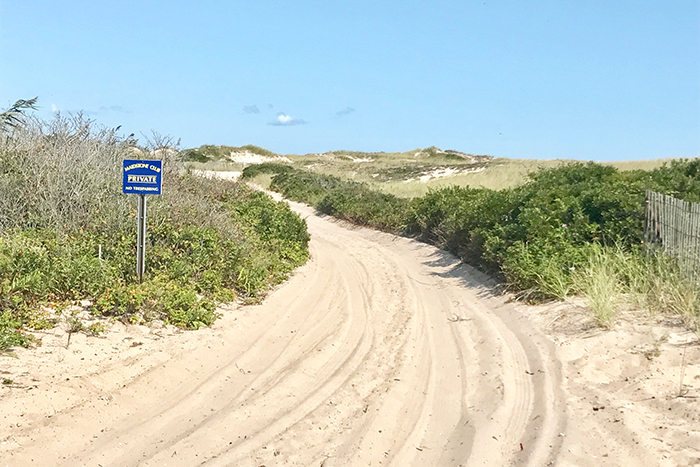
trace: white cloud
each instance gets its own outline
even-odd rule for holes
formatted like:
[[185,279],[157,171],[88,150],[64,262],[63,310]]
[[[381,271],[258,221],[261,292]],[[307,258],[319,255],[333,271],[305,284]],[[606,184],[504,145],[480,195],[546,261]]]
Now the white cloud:
[[288,126],[303,125],[307,123],[305,120],[301,119],[294,118],[284,113],[279,113],[275,121],[268,123],[268,125],[275,126]]
[[52,103],[51,105],[51,109],[53,113],[59,112],[58,111],[58,109],[56,105]]

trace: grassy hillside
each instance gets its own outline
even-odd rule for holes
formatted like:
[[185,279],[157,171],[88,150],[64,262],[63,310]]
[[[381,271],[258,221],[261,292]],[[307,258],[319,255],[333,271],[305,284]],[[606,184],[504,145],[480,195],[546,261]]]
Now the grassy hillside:
[[[546,160],[494,158],[490,156],[468,154],[456,151],[430,147],[395,153],[373,152],[335,151],[319,154],[293,155],[284,156],[293,167],[316,173],[366,184],[383,192],[406,198],[420,197],[433,190],[451,186],[482,188],[497,190],[518,186],[526,182],[529,175],[542,169],[552,168],[576,161],[561,159]],[[272,162],[280,162],[281,155],[251,145],[240,147],[218,146],[203,146],[197,149],[184,151],[194,169],[240,171],[250,163],[232,162],[230,154],[255,153],[267,158],[273,158]],[[604,163],[622,171],[655,169],[670,161],[669,159],[610,162]],[[192,154],[203,154],[205,157],[193,157]]]
[[301,156],[289,156],[295,167],[329,175],[337,176],[361,182],[382,183],[418,179],[429,175],[438,169],[456,173],[480,169],[486,165],[491,160],[491,156],[481,156],[466,154],[455,151],[443,151],[434,147],[419,149],[402,153],[366,153],[339,151]]

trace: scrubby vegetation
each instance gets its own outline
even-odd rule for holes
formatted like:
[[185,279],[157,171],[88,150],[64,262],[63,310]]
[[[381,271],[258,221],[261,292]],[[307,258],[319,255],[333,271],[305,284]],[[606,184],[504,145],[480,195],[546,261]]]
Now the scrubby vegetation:
[[[662,295],[661,285],[688,283],[678,273],[672,259],[642,254],[644,190],[649,188],[693,201],[700,200],[699,160],[673,162],[652,171],[619,171],[613,167],[594,163],[572,163],[535,172],[526,183],[514,188],[498,190],[450,187],[432,191],[422,197],[407,200],[374,191],[366,185],[299,170],[286,165],[267,164],[245,168],[244,177],[251,177],[264,172],[275,174],[270,187],[289,197],[315,205],[321,211],[357,223],[416,237],[450,251],[476,267],[503,278],[510,288],[528,300],[561,299],[571,293],[581,293],[588,298],[599,322],[605,325],[610,323],[614,297],[624,293],[632,295],[651,308],[666,309],[675,307]],[[689,299],[689,287],[683,285],[688,290],[673,292],[684,301],[684,316],[697,317],[700,304],[695,298]]]
[[249,153],[269,157],[278,157],[278,154],[260,147],[252,145],[247,145],[240,147],[205,145],[198,148],[193,148],[182,151],[181,157],[183,161],[203,163],[214,161],[219,161],[228,159],[232,153]]
[[389,232],[399,233],[408,204],[407,200],[373,190],[367,184],[344,180],[335,177],[299,170],[285,164],[266,163],[247,167],[243,172],[244,179],[253,179],[264,173],[274,173],[270,188],[280,192],[288,199],[305,202],[314,205],[322,212],[360,225],[364,225]]
[[[32,119],[4,127],[0,139],[0,350],[13,345],[27,345],[31,339],[22,330],[50,327],[53,318],[38,310],[69,301],[89,299],[92,313],[135,322],[157,319],[185,328],[195,329],[216,320],[215,303],[231,300],[237,295],[246,301],[258,301],[271,286],[285,279],[293,269],[308,259],[306,222],[290,211],[289,207],[243,185],[189,176],[181,163],[181,154],[171,148],[139,148],[135,139],[118,137],[115,131],[99,127],[79,115],[71,117],[58,116],[50,123]],[[163,195],[148,197],[147,266],[145,281],[138,285],[135,274],[136,197],[121,194],[122,159],[164,159]]]
[[290,155],[284,156],[293,168],[365,184],[375,190],[394,194],[407,192],[415,192],[426,185],[422,180],[436,178],[462,176],[468,173],[484,170],[494,165],[492,156],[468,154],[452,150],[444,151],[434,146],[410,151],[393,153],[377,152],[333,151],[320,154]]

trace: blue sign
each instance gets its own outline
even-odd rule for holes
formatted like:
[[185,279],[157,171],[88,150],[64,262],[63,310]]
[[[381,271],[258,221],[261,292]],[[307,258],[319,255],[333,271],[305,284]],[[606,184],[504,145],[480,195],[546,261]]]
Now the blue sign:
[[162,182],[162,161],[156,160],[123,160],[123,193],[130,194],[143,194],[160,195]]

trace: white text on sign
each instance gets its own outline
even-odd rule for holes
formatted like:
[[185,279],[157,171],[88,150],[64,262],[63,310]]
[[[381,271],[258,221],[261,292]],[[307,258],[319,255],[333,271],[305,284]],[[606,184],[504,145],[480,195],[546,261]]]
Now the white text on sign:
[[128,182],[131,183],[149,183],[153,184],[157,183],[156,176],[154,175],[128,175]]

